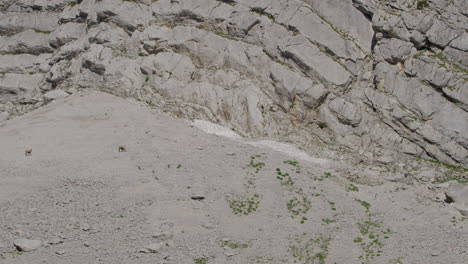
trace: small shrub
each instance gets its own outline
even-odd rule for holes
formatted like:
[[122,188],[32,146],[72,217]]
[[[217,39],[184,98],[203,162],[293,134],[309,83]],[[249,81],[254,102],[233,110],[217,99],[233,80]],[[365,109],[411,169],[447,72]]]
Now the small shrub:
[[251,196],[240,197],[236,199],[227,199],[229,206],[232,210],[232,212],[236,215],[248,215],[253,212],[257,211],[260,201],[260,195],[256,194],[254,194]]
[[421,9],[429,7],[429,5],[428,1],[424,1],[426,0],[422,1],[418,1],[417,4],[417,9]]
[[265,165],[265,163],[261,161],[255,161],[255,159],[260,158],[263,156],[261,155],[257,154],[259,155],[251,156],[251,160],[249,166],[250,167],[255,168],[255,172],[258,173]]
[[226,246],[232,249],[244,248],[248,248],[249,246],[248,244],[234,241],[223,241],[222,244],[222,246]]
[[285,185],[290,186],[294,185],[294,183],[295,183],[293,179],[289,174],[290,173],[283,173],[278,167],[276,170],[276,174],[277,174],[276,178],[281,181],[281,185]]
[[358,202],[364,207],[366,208],[366,211],[369,211],[370,205],[371,207],[370,203],[366,202],[367,201],[359,200],[360,199],[356,200]]
[[79,4],[78,2],[74,1],[70,2],[67,4],[72,7],[73,7]]
[[206,264],[208,263],[208,259],[206,257],[202,257],[200,258],[195,258],[193,259],[194,263],[195,264]]
[[351,191],[358,192],[359,190],[360,189],[356,186],[352,184],[351,184],[347,186],[346,189],[347,192]]
[[326,224],[334,223],[337,221],[333,219],[324,218],[323,220],[322,218],[322,222],[324,222]]
[[287,207],[288,211],[292,214],[292,219],[296,216],[306,214],[311,208],[311,202],[307,197],[303,196],[299,198],[296,197],[292,199],[290,199],[287,203]]

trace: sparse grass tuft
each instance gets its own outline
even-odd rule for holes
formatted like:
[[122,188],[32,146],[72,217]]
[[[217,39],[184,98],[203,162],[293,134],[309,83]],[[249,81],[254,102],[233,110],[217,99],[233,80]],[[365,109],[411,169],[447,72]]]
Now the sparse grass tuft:
[[127,48],[125,47],[116,47],[112,48],[112,55],[115,57],[131,57],[128,52]]
[[199,257],[201,258],[195,258],[193,259],[194,263],[195,264],[207,264],[208,262],[208,258],[204,257]]
[[299,173],[301,172],[300,169],[299,162],[297,161],[291,160],[288,160],[284,161],[284,163],[292,166],[296,168],[296,171],[294,172]]
[[463,178],[456,176],[449,176],[447,177],[439,178],[433,181],[432,183],[435,184],[439,184],[451,181],[455,181],[462,184],[467,183],[468,183],[468,179]]
[[319,177],[315,176],[314,176],[313,180],[322,181],[325,179],[326,179],[332,176],[333,175],[329,172],[325,172],[324,175]]
[[37,33],[45,34],[49,34],[53,31],[48,31],[36,29],[32,29]]
[[359,188],[356,186],[352,184],[350,184],[346,186],[346,191],[348,192],[352,191],[357,192],[359,192]]
[[237,39],[233,36],[221,31],[214,31],[214,35],[215,34],[219,36],[230,40],[237,41]]
[[290,213],[291,213],[291,217],[293,218],[297,216],[306,214],[311,208],[311,202],[306,196],[302,196],[300,197],[295,197],[287,202],[287,208]]
[[276,178],[281,181],[281,185],[291,186],[295,183],[293,179],[289,174],[290,173],[283,173],[278,167],[276,170],[276,174],[277,174]]
[[69,1],[68,6],[69,6],[73,7],[79,4],[78,2],[74,1],[70,2]]
[[432,163],[438,165],[447,169],[447,170],[443,175],[436,177],[436,179],[431,183],[435,184],[439,184],[444,183],[450,181],[455,181],[459,183],[468,183],[468,169],[463,167],[445,163],[439,161],[433,160],[419,159],[421,160]]
[[265,9],[257,8],[253,8],[249,11],[251,11],[260,15],[265,16],[274,22],[275,22],[275,17],[273,15],[266,12],[265,13]]
[[288,164],[295,167],[299,165],[299,163],[300,162],[291,160],[287,160],[283,162],[286,164]]
[[322,221],[323,222],[326,224],[329,224],[334,223],[337,221],[333,219],[323,218]]
[[451,170],[462,172],[468,172],[468,168],[466,168],[459,166],[446,163],[434,160],[425,160],[434,164],[435,164],[439,165]]
[[244,243],[233,241],[222,241],[222,245],[223,247],[226,246],[232,249],[247,248],[250,246],[246,243]]
[[266,164],[262,161],[254,161],[257,159],[262,158],[262,155],[258,154],[259,155],[251,156],[249,167],[255,168],[255,172],[258,173],[265,165]]
[[326,259],[328,256],[329,251],[328,247],[331,239],[320,236],[314,239],[307,238],[307,234],[305,233],[303,234],[290,237],[291,242],[288,250],[295,260],[294,259],[294,263],[309,264],[325,264]]
[[362,261],[363,264],[369,264],[373,258],[380,256],[383,251],[384,244],[380,241],[382,235],[384,239],[389,239],[388,235],[392,232],[389,228],[386,229],[382,227],[381,221],[376,220],[373,215],[370,211],[370,203],[360,200],[355,200],[359,203],[366,208],[367,215],[367,219],[363,221],[357,223],[358,228],[362,236],[354,239],[352,242],[359,243],[364,253],[364,254],[359,257]]
[[429,7],[429,5],[428,1],[422,0],[424,1],[418,1],[417,4],[417,9],[421,9]]
[[362,200],[356,199],[356,201],[360,203],[363,207],[365,207],[367,212],[368,212],[371,205],[369,205],[371,204],[367,202]]

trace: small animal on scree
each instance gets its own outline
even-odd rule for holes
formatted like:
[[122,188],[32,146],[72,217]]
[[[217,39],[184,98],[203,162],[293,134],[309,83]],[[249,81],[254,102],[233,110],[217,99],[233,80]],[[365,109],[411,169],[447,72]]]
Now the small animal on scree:
[[118,152],[126,152],[126,148],[123,146],[119,146],[118,148]]
[[25,156],[31,156],[32,154],[32,149],[29,149],[25,150]]

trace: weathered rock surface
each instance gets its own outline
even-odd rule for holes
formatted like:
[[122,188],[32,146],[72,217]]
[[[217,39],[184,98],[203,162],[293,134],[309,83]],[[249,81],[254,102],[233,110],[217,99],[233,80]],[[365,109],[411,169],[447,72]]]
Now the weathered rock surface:
[[134,97],[153,106],[181,117],[203,119],[222,124],[245,136],[267,136],[296,142],[306,146],[324,143],[358,153],[364,158],[384,162],[400,157],[402,153],[468,167],[468,86],[467,82],[468,56],[468,21],[464,0],[450,1],[437,0],[420,3],[416,1],[346,0],[321,1],[317,0],[288,0],[268,1],[234,0],[230,1],[194,0],[125,1],[121,0],[45,1],[20,1],[0,2],[0,112],[13,116],[24,113],[51,101],[49,91],[58,90],[69,94],[81,89],[99,89],[124,97]]

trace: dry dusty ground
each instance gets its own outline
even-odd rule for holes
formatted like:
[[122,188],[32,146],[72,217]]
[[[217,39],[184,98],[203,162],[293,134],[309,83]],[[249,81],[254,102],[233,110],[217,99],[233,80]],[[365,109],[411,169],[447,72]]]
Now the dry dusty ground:
[[[443,190],[452,183],[432,184],[431,180],[448,171],[439,166],[420,161],[385,166],[357,164],[341,160],[324,160],[319,156],[300,159],[265,147],[247,144],[241,139],[233,139],[205,133],[188,122],[165,116],[134,102],[95,92],[84,92],[50,104],[33,112],[9,121],[0,127],[0,263],[161,263],[188,264],[237,263],[241,264],[260,263],[462,263],[468,259],[468,221],[451,204],[444,202]],[[42,245],[32,251],[20,252],[14,245],[19,239],[41,240]],[[24,149],[33,149],[32,156],[25,157]],[[127,152],[117,152],[118,145],[125,145]]]

